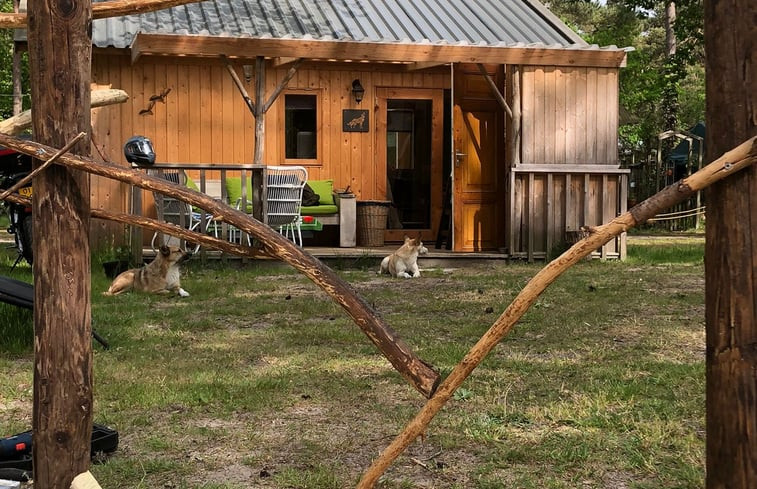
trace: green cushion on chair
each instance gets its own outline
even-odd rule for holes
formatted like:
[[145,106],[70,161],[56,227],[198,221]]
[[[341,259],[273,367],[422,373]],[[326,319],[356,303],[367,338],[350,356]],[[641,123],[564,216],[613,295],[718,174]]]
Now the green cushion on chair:
[[307,206],[301,207],[301,215],[319,215],[336,214],[338,211],[338,207],[334,204],[329,205]]
[[[225,185],[229,203],[232,207],[237,205],[242,196],[241,177],[226,177]],[[246,189],[247,208],[246,213],[252,213],[252,195],[253,191],[252,187],[251,178],[247,178]]]
[[[308,185],[312,188],[314,192],[318,194],[320,198],[320,205],[335,205],[333,194],[333,182],[332,178],[327,180],[308,180]],[[329,212],[323,212],[320,214],[327,213],[335,213],[336,210]]]

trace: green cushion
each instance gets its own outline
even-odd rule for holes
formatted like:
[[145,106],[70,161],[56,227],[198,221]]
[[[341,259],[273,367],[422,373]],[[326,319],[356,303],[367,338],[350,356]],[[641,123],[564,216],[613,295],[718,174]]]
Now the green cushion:
[[187,175],[186,176],[186,187],[195,191],[199,192],[200,190],[196,183]]
[[[232,207],[237,205],[242,196],[241,177],[226,177],[225,184],[227,194],[229,203]],[[251,178],[247,178],[246,188],[247,208],[246,213],[252,213],[252,195],[253,191],[252,187]]]
[[338,207],[334,204],[329,205],[323,205],[313,206],[301,207],[301,215],[319,215],[336,214],[338,211]]
[[335,205],[333,194],[333,182],[332,178],[327,180],[308,180],[308,185],[312,188],[314,192],[318,194],[320,198],[320,205]]
[[[185,175],[186,177],[186,181],[185,183],[186,187],[195,191],[200,192],[200,190],[196,183],[187,175]],[[200,207],[194,206],[192,206],[193,211],[198,213],[202,213],[203,211]]]

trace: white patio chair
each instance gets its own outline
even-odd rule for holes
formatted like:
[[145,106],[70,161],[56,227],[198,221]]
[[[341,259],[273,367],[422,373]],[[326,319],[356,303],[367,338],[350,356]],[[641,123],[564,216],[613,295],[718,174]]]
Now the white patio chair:
[[300,228],[301,216],[301,202],[303,189],[308,177],[307,168],[300,166],[267,166],[267,194],[266,201],[267,221],[268,225],[276,229],[283,235],[302,247],[302,236]]

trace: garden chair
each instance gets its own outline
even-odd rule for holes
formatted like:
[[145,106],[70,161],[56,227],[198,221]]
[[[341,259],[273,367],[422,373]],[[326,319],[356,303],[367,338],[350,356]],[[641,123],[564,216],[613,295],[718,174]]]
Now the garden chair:
[[300,227],[301,219],[301,204],[303,189],[308,177],[307,168],[300,166],[267,166],[266,171],[266,182],[267,186],[266,205],[267,224],[276,229],[283,235],[302,247],[302,236]]
[[[217,230],[212,215],[206,213],[203,220],[202,211],[194,208],[189,204],[182,201],[165,195],[159,192],[153,192],[158,220],[175,224],[192,231],[207,233],[213,224],[213,232],[217,238]],[[179,239],[156,231],[152,236],[151,245],[153,251],[157,251],[162,245],[180,246],[184,248],[188,245],[194,249],[190,250],[195,253],[199,250],[200,244],[186,243]],[[188,177],[183,170],[149,169],[148,174],[161,177],[173,183],[184,186],[188,185]]]

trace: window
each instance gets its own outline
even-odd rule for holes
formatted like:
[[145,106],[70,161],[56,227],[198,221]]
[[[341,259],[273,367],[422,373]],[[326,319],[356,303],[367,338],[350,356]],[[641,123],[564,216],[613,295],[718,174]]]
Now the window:
[[285,158],[299,160],[318,160],[318,137],[317,130],[319,123],[318,96],[313,94],[303,94],[291,93],[285,95]]

